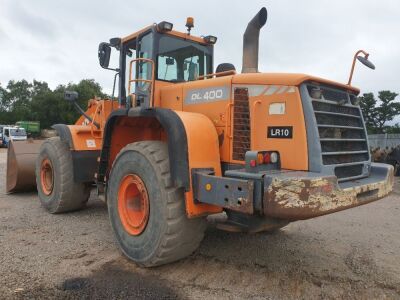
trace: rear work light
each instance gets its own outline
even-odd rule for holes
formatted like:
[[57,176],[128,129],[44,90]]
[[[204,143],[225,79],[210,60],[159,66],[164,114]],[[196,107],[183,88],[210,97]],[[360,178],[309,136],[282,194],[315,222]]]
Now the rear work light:
[[217,37],[210,35],[206,36],[205,35],[204,39],[206,43],[211,44],[215,44],[217,41]]
[[171,31],[173,27],[173,24],[169,22],[164,21],[157,24],[157,30],[160,32],[164,32]]

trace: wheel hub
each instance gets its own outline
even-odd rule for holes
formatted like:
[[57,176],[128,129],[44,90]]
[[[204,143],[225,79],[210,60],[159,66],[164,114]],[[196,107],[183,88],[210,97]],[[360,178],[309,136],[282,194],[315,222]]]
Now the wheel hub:
[[41,186],[42,190],[45,195],[49,195],[52,193],[54,184],[54,177],[52,165],[51,161],[47,158],[42,161],[41,165],[40,174],[41,182]]
[[121,222],[125,230],[132,235],[140,235],[144,230],[148,222],[149,214],[149,202],[147,190],[143,182],[140,177],[134,174],[129,174],[123,178],[120,184],[118,194],[118,210]]

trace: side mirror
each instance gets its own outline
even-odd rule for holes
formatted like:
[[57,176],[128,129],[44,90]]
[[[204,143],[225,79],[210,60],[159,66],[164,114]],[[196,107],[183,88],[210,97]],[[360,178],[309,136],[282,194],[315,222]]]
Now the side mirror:
[[78,92],[74,91],[65,91],[64,94],[64,99],[67,101],[71,102],[75,102],[78,98],[79,95]]
[[99,62],[100,66],[104,68],[108,68],[110,59],[111,52],[111,48],[109,44],[104,42],[103,42],[99,44],[98,50],[98,54]]
[[369,68],[374,70],[375,69],[375,65],[366,57],[361,56],[357,56],[357,59],[363,64]]

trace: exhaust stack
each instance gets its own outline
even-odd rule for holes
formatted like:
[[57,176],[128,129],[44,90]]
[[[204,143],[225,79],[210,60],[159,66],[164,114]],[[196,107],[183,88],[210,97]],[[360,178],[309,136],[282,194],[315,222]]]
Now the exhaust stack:
[[264,6],[254,17],[249,23],[243,36],[243,52],[242,73],[258,73],[258,63],[259,41],[259,34],[260,30],[265,24],[267,20],[267,11]]

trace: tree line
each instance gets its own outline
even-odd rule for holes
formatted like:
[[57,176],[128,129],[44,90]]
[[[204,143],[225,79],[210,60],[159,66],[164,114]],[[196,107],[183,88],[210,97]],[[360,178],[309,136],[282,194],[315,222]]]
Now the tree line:
[[4,87],[0,84],[0,124],[14,124],[19,121],[39,121],[41,128],[49,128],[54,124],[60,123],[73,124],[78,119],[79,114],[70,103],[64,100],[64,91],[69,90],[77,91],[79,94],[78,102],[81,107],[87,109],[87,100],[97,97],[106,97],[100,85],[92,79],[83,79],[78,84],[70,83],[66,85],[60,85],[52,90],[46,82],[33,80],[33,82],[29,82],[25,80],[16,81],[12,80]]
[[[399,123],[397,123],[390,125],[387,123],[393,123],[396,117],[400,118],[400,103],[396,101],[398,94],[387,90],[383,90],[378,92],[378,97],[377,99],[373,93],[364,93],[360,98],[360,105],[362,110],[365,123],[369,134],[390,133],[400,133],[400,128]],[[399,122],[399,119],[396,120]]]
[[[73,90],[79,93],[78,102],[82,108],[86,109],[88,100],[97,97],[108,97],[102,91],[101,85],[92,79],[85,79],[77,83],[70,83],[66,85],[60,85],[52,90],[46,82],[33,80],[33,82],[29,82],[25,80],[16,81],[12,80],[4,87],[0,84],[0,124],[14,124],[18,121],[39,121],[42,128],[49,128],[54,124],[61,123],[74,124],[80,114],[73,108],[71,104],[64,100],[64,92],[67,90]],[[367,129],[369,134],[378,133],[400,133],[400,123],[388,125],[394,120],[397,115],[400,119],[400,103],[396,101],[398,94],[390,91],[385,90],[378,92],[377,99],[373,93],[365,93],[359,97],[360,103]]]

